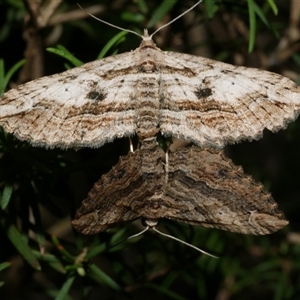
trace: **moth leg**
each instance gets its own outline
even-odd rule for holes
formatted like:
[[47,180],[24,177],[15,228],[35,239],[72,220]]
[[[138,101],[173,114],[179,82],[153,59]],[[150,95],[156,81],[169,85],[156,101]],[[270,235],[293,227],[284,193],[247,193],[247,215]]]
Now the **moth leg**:
[[165,154],[165,165],[164,163],[165,167],[165,184],[166,186],[168,182],[169,166],[169,146],[168,146],[166,151]]
[[134,153],[134,151],[132,139],[130,136],[129,138],[130,152]]

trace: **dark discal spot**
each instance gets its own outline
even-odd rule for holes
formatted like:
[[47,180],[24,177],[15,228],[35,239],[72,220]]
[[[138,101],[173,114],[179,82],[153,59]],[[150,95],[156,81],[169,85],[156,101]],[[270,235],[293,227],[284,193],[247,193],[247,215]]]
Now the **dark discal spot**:
[[126,173],[125,169],[118,169],[120,170],[116,170],[118,171],[114,173],[116,174],[113,174],[112,178],[113,180],[115,179],[119,180],[123,178]]
[[224,169],[222,169],[222,168],[218,170],[218,175],[221,177],[227,177],[228,173],[228,170]]
[[105,99],[106,97],[107,96],[103,93],[99,91],[90,91],[86,96],[86,98],[93,100],[101,101]]
[[205,88],[203,89],[200,87],[194,92],[197,98],[200,99],[206,98],[212,95],[212,90],[209,88]]

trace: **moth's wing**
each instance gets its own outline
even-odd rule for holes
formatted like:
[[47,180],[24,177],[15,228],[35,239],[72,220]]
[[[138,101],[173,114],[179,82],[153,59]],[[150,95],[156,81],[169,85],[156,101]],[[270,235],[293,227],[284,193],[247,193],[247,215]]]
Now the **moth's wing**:
[[142,202],[148,195],[147,183],[144,179],[141,172],[141,163],[142,157],[139,151],[120,158],[119,162],[108,173],[104,174],[98,182],[93,187],[77,212],[75,217],[72,223],[76,230],[85,234],[95,234],[107,230],[108,228],[133,221],[141,217],[137,209],[135,209],[135,204]]
[[265,128],[275,131],[285,127],[287,123],[295,119],[300,111],[300,87],[290,80],[277,74],[256,69],[230,65],[201,57],[164,51],[164,64],[161,68],[162,75],[161,82],[161,117],[160,128],[163,135],[176,137],[196,144],[203,147],[221,147],[228,143],[234,143],[243,139],[258,139]]
[[164,217],[191,224],[231,231],[246,234],[268,234],[276,231],[288,224],[283,215],[278,209],[276,203],[270,194],[266,192],[261,184],[256,182],[249,176],[243,173],[242,168],[234,165],[231,160],[225,157],[222,151],[210,150],[205,149],[203,150],[193,147],[189,149],[181,149],[174,153],[170,153],[169,162],[168,184],[165,192],[164,199],[165,203],[169,203],[170,199],[179,206],[180,202],[180,209],[176,209],[170,208]]
[[134,53],[130,52],[91,62],[59,74],[40,78],[19,86],[5,93],[0,99],[0,124],[7,131],[14,134],[22,140],[26,140],[38,146],[69,148],[70,147],[99,147],[105,143],[124,136],[130,136],[135,133],[136,127],[134,120],[134,110],[132,98],[132,83],[136,75],[132,71],[130,76],[124,76],[123,70],[130,69],[134,64]]
[[115,165],[109,173],[103,175],[99,181],[94,186],[78,211],[72,223],[77,230],[85,234],[95,234],[111,227],[130,222],[140,218],[144,218],[148,220],[154,220],[159,218],[159,211],[162,201],[161,196],[163,191],[162,187],[164,182],[165,176],[163,165],[162,149],[156,144],[156,138],[145,140],[140,149],[135,152],[120,158],[119,162]]

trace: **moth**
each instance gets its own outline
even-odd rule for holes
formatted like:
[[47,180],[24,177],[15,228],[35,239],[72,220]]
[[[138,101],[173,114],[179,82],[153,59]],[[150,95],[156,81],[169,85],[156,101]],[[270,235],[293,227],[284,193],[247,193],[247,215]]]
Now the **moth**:
[[102,176],[89,193],[87,198],[83,202],[72,223],[77,230],[85,234],[95,234],[106,230],[111,227],[141,219],[150,227],[155,227],[158,219],[165,218],[186,223],[247,234],[268,234],[276,231],[288,224],[283,215],[278,209],[276,203],[270,194],[266,192],[261,184],[254,181],[249,175],[245,175],[241,167],[234,165],[230,159],[226,158],[222,150],[208,149],[201,149],[197,147],[183,148],[169,154],[167,169],[164,159],[164,154],[154,139],[147,141],[148,145],[120,159],[110,172]]
[[[4,94],[0,99],[0,124],[7,131],[35,146],[69,148],[98,147],[117,138],[133,136],[137,134],[141,141],[146,138],[150,138],[159,133],[165,137],[174,137],[190,142],[200,147],[222,148],[226,144],[235,143],[242,140],[251,140],[261,138],[264,128],[274,132],[286,127],[287,123],[295,119],[300,113],[300,88],[292,81],[278,74],[251,68],[236,66],[205,58],[186,54],[164,51],[156,47],[152,39],[153,35],[168,23],[149,36],[147,29],[142,36],[134,32],[143,39],[137,50],[94,61],[61,73],[40,78],[18,86]],[[200,1],[191,8],[187,12],[200,3]]]

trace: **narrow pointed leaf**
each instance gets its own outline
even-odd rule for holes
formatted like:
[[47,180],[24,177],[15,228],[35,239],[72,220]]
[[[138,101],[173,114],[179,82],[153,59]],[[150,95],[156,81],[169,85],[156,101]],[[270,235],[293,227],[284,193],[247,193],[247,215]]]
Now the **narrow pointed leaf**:
[[41,269],[39,262],[32,251],[28,244],[24,239],[21,234],[13,224],[12,224],[8,227],[7,234],[8,238],[23,257],[33,268],[40,271]]

